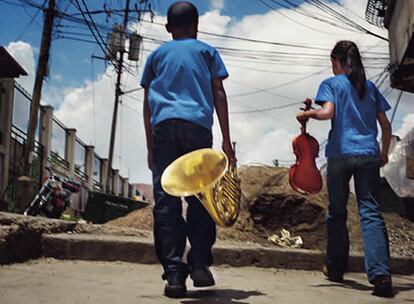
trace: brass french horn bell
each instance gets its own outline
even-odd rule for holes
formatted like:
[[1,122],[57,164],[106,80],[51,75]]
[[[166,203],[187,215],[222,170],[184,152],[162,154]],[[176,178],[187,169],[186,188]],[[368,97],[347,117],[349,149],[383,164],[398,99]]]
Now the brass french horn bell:
[[237,175],[236,167],[230,164],[226,155],[222,152],[207,148],[194,151],[181,156],[168,166],[163,173],[161,179],[161,185],[165,192],[173,196],[178,196],[178,197],[195,195],[205,207],[214,221],[221,226],[230,226],[234,224],[239,214],[239,204],[241,192],[240,185],[240,180]]

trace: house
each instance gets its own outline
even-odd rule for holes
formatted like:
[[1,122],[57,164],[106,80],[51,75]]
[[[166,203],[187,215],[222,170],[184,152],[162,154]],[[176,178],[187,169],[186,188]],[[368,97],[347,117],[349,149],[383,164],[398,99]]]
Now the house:
[[367,21],[375,25],[388,29],[389,37],[390,62],[389,66],[391,85],[392,87],[403,91],[414,92],[414,5],[414,1],[408,0],[369,0],[367,5],[366,16]]
[[10,142],[10,138],[12,121],[14,90],[14,79],[23,76],[27,76],[27,73],[13,57],[9,54],[5,48],[0,46],[0,200],[4,199],[4,197],[8,181]]

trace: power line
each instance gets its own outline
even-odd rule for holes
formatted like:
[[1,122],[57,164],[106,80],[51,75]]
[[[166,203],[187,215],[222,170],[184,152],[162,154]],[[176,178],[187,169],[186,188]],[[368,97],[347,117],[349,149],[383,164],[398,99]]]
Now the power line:
[[312,77],[319,74],[323,73],[326,69],[322,69],[322,70],[315,72],[299,78],[274,86],[268,88],[262,89],[260,89],[244,93],[235,94],[228,97],[238,97],[251,95],[263,92],[269,91],[275,89],[292,84],[293,83],[301,81]]
[[385,41],[389,41],[388,39],[371,31],[363,26],[350,19],[344,15],[333,9],[330,6],[319,0],[305,0],[306,2],[311,4],[323,11],[334,17],[339,21],[349,25],[350,26],[358,30],[363,33],[368,34]]
[[252,110],[242,111],[234,112],[230,112],[230,114],[244,114],[259,113],[264,112],[277,110],[286,108],[294,106],[296,106],[303,103],[303,101],[299,102],[290,103],[282,105],[265,108]]
[[[31,18],[28,23],[18,36],[16,39],[17,41],[21,39],[21,37],[25,34],[28,29],[35,21],[37,17],[41,11],[42,10],[38,10],[34,15],[30,15],[27,11],[26,8],[24,8],[26,13],[31,17]],[[37,23],[40,27],[41,25]],[[43,2],[46,3],[46,2],[47,1]]]
[[321,33],[332,35],[337,35],[337,33],[333,33],[324,31],[322,31],[319,29],[317,29],[305,24],[298,21],[281,12],[277,9],[269,4],[263,0],[257,0],[261,3],[272,10],[276,13],[291,21],[304,27],[312,30]]
[[[92,28],[92,27],[88,20],[87,19],[85,14],[81,8],[79,3],[78,0],[69,0],[80,12],[85,22],[93,36],[96,42],[104,54],[107,54],[106,46],[104,43],[105,47],[103,46],[99,40],[99,39]],[[110,57],[110,60],[115,67],[116,67],[116,63],[112,61],[112,60]],[[94,26],[96,30],[96,25],[94,25]],[[75,1],[76,1],[76,3],[72,2]],[[92,22],[93,24],[95,23],[93,22]],[[113,56],[109,56],[111,57]]]

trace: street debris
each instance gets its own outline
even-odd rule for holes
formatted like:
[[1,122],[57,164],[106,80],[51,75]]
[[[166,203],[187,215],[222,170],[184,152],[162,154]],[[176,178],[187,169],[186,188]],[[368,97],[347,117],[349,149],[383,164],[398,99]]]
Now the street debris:
[[280,232],[280,236],[279,237],[276,233],[268,237],[268,240],[274,243],[279,246],[283,247],[294,248],[302,248],[303,246],[303,241],[301,237],[299,236],[291,236],[291,234],[288,230],[284,229],[283,228]]

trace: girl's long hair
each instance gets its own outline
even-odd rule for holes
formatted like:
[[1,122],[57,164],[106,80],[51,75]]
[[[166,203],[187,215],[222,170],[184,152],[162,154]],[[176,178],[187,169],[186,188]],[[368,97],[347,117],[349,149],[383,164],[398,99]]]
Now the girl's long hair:
[[366,91],[366,76],[360,53],[357,46],[354,42],[350,41],[338,41],[331,53],[331,58],[339,61],[346,71],[348,78],[357,91],[360,99],[364,98]]

